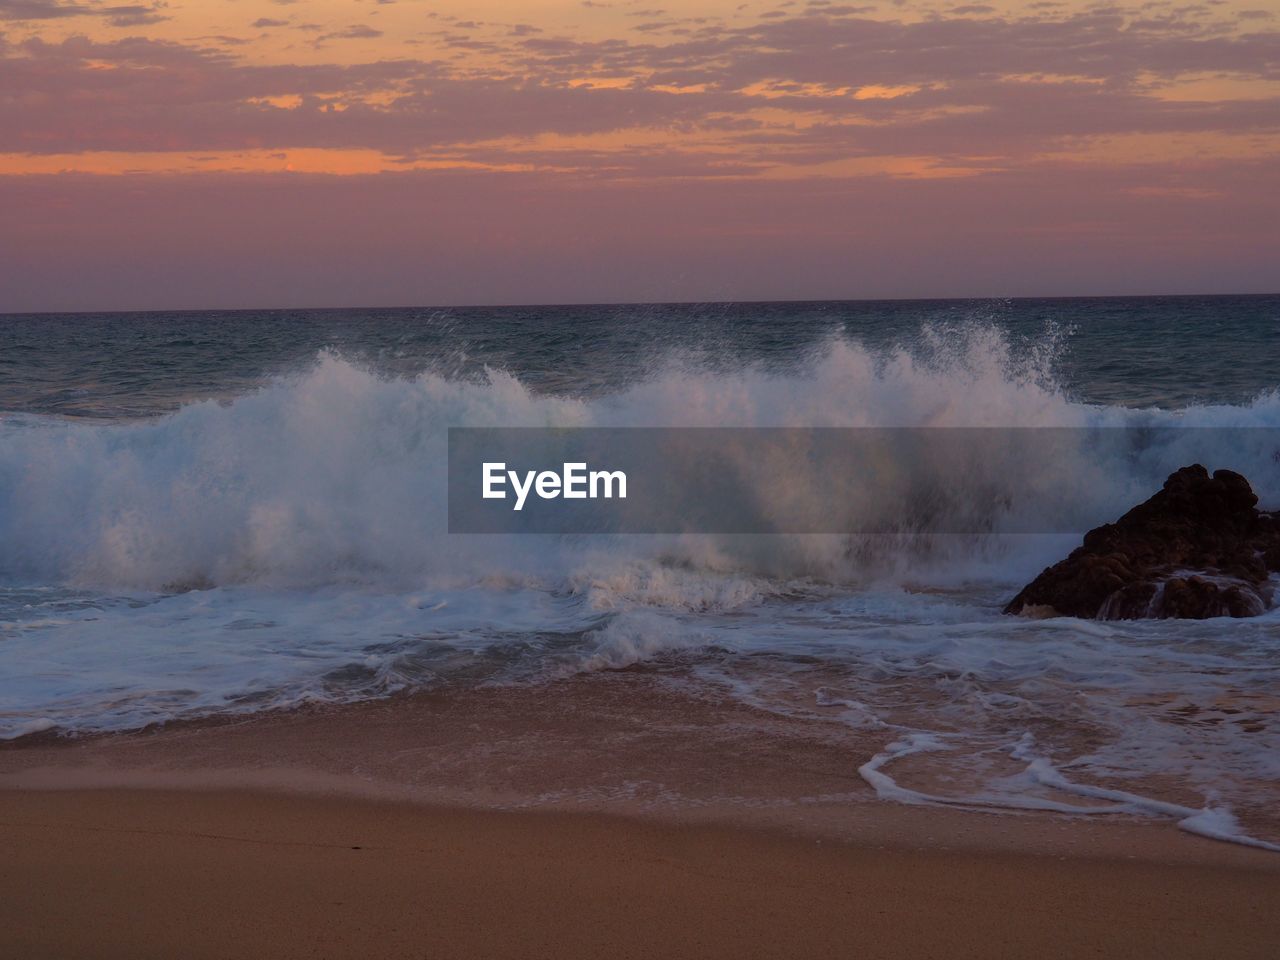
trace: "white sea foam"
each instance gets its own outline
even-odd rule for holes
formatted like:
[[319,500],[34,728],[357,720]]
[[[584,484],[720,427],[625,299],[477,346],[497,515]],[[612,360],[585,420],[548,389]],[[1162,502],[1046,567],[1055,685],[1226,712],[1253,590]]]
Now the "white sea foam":
[[[428,373],[408,380],[386,378],[329,355],[311,370],[228,403],[197,403],[166,417],[134,423],[73,423],[61,420],[0,421],[0,578],[11,581],[70,583],[132,589],[244,584],[292,587],[350,583],[403,587],[470,582],[493,576],[563,580],[582,570],[641,560],[677,561],[698,570],[846,581],[867,578],[948,583],[984,575],[1013,581],[1061,547],[1045,538],[993,543],[989,538],[658,537],[583,544],[528,537],[460,538],[445,534],[446,431],[450,425],[915,426],[1280,425],[1280,397],[1267,396],[1246,407],[1200,408],[1175,414],[1092,407],[1069,401],[1036,370],[1010,373],[1008,351],[995,333],[977,332],[940,366],[900,353],[884,357],[839,340],[803,375],[666,373],[613,397],[588,401],[535,395],[508,375],[492,371],[484,383],[449,381]],[[1261,431],[1254,449],[1242,449],[1240,435],[1185,430],[1185,435],[1164,433],[1150,448],[1045,465],[1043,475],[1008,476],[999,462],[984,475],[957,478],[956,502],[996,489],[1019,495],[1038,513],[1082,498],[1097,521],[1108,519],[1150,493],[1175,468],[1197,459],[1246,472],[1266,502],[1280,503],[1280,468],[1271,431]],[[787,492],[795,473],[782,464],[762,498]],[[865,491],[867,510],[875,510],[877,491]]]
[[1130,792],[1071,781],[1044,756],[1035,755],[1033,738],[1025,734],[1008,750],[1010,757],[1028,762],[1021,779],[1064,794],[1108,802],[1101,805],[1085,805],[1057,800],[1018,789],[1015,777],[1004,781],[1005,791],[998,793],[973,793],[948,796],[906,788],[884,771],[892,762],[915,754],[954,749],[943,739],[931,733],[914,733],[888,744],[884,750],[858,768],[859,773],[882,799],[913,805],[951,806],[971,809],[1037,811],[1078,816],[1132,814],[1169,818],[1181,829],[1213,839],[1235,843],[1280,853],[1280,844],[1250,836],[1228,808],[1207,806],[1198,809]]
[[[823,663],[818,710],[844,710],[861,729],[891,731],[898,741],[862,770],[879,792],[907,802],[934,802],[897,785],[885,769],[908,752],[1018,742],[1031,729],[1064,729],[1054,767],[1035,767],[988,799],[1012,806],[1048,803],[1051,771],[1084,770],[1091,781],[1171,773],[1194,790],[1247,799],[1255,785],[1280,780],[1280,744],[1267,719],[1280,673],[1280,620],[1274,611],[1252,621],[1118,624],[1000,617],[1011,590],[1078,542],[1071,536],[894,538],[825,536],[451,537],[445,531],[446,430],[450,426],[1280,426],[1280,394],[1264,395],[1246,406],[1137,411],[1075,403],[1055,386],[1043,361],[1018,366],[1003,339],[991,330],[973,330],[960,340],[885,355],[835,340],[804,371],[715,373],[671,366],[621,393],[593,400],[540,395],[498,370],[481,382],[385,377],[336,356],[226,403],[200,402],[158,419],[111,423],[0,416],[0,738],[44,730],[124,729],[179,716],[374,696],[443,679],[537,678],[566,670],[615,668],[674,653],[769,654],[788,664]],[[1280,462],[1265,430],[1253,441],[1188,430],[1115,454],[1047,464],[1041,475],[1009,477],[997,465],[959,484],[1034,488],[1037,510],[1086,491],[1095,522],[1107,521],[1150,494],[1173,469],[1196,460],[1246,473],[1267,505],[1280,506]],[[1228,808],[1208,803],[1171,812],[1185,829],[1239,839]],[[1139,809],[1140,796],[1119,790],[1105,808]],[[916,710],[903,709],[902,689],[925,694]],[[752,673],[738,671],[735,682],[752,689]],[[1074,735],[1088,746],[1062,755]]]

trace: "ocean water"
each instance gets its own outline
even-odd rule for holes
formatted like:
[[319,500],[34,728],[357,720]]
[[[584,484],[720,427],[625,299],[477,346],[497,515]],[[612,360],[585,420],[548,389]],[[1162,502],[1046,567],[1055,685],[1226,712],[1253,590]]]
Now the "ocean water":
[[[1165,817],[1203,834],[1272,846],[1280,840],[1248,826],[1276,801],[1280,775],[1280,611],[1249,620],[1109,622],[1003,617],[1001,607],[1023,583],[1078,544],[1078,536],[449,536],[445,523],[446,430],[451,426],[743,426],[1280,427],[1280,297],[1207,297],[0,316],[0,737],[133,729],[174,719],[378,697],[408,689],[544,682],[547,678],[645,663],[786,715],[833,717],[884,742],[860,773],[885,798],[902,802]],[[1195,460],[1245,473],[1266,507],[1280,508],[1280,450],[1212,430],[1185,431],[1105,460],[1085,455],[1053,474],[1064,489],[1089,489],[1102,523],[1153,493],[1171,470]],[[908,787],[898,773],[928,758],[934,774]],[[977,477],[1016,493],[1019,477]]]

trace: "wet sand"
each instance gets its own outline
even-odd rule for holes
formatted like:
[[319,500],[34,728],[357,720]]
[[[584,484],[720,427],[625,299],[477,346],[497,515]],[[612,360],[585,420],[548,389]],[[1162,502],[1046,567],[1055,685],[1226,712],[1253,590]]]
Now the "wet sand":
[[855,770],[883,741],[834,725],[791,722],[733,703],[686,696],[676,687],[636,673],[599,675],[555,686],[435,694],[71,741],[39,736],[0,749],[0,956],[24,957],[992,957],[1271,957],[1280,938],[1280,855],[1188,835],[1171,824],[1122,818],[998,815],[880,803]]

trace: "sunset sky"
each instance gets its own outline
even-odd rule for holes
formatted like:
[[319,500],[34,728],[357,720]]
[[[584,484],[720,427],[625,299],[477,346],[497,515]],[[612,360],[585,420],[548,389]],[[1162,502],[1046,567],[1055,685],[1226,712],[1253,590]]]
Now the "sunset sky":
[[1276,291],[1280,286],[1280,3],[1275,0],[1134,3],[731,2],[727,0],[169,0],[0,0],[0,311],[26,310]]

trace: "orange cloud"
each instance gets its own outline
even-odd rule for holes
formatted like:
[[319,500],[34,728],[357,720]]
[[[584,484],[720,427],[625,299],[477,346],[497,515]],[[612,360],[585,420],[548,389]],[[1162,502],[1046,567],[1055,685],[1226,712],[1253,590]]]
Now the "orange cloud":
[[[1075,210],[1088,208],[1134,245],[1171,243],[1166,208],[1200,218],[1211,201],[1236,210],[1249,224],[1232,237],[1224,220],[1213,241],[1247,265],[1254,245],[1275,236],[1276,218],[1259,227],[1257,197],[1274,186],[1262,171],[1280,154],[1280,21],[1244,2],[1120,7],[1071,2],[863,3],[813,0],[785,5],[699,0],[666,9],[651,0],[389,3],[314,0],[179,4],[111,0],[0,0],[0,193],[37,189],[59,211],[69,204],[87,217],[154,218],[158,236],[179,228],[160,207],[121,208],[122,191],[145,189],[200,197],[195,213],[231,208],[259,231],[271,205],[230,202],[234,189],[283,189],[297,206],[276,212],[288,218],[331,197],[362,230],[360,191],[385,210],[387,184],[401,184],[433,229],[446,230],[436,213],[462,216],[448,190],[461,189],[482,216],[519,219],[511,209],[557,216],[542,200],[554,196],[569,210],[587,194],[611,210],[613,230],[706,260],[661,230],[635,231],[626,217],[678,223],[693,234],[709,229],[689,219],[691,209],[729,225],[712,239],[734,247],[733,225],[753,237],[798,237],[808,214],[815,236],[841,236],[843,218],[871,209],[902,257],[934,239],[893,225],[901,218],[922,217],[955,244],[969,241],[964,216],[988,217],[991,209],[1020,204],[1043,218],[1033,227],[1012,214],[991,219],[1017,234],[1082,236]],[[40,227],[84,250],[107,239],[71,218]],[[645,257],[642,250],[579,221],[579,234],[620,255]],[[507,234],[533,245],[546,225],[513,223]],[[992,235],[988,249],[1015,256],[1017,249]],[[1077,207],[1056,202],[1068,180]],[[1108,220],[1111,210],[1136,218],[1124,227]],[[760,265],[763,247],[740,261]],[[139,256],[159,254],[138,239]],[[868,255],[856,244],[841,256]],[[402,222],[400,240],[417,236]],[[844,269],[834,253],[826,269]]]

